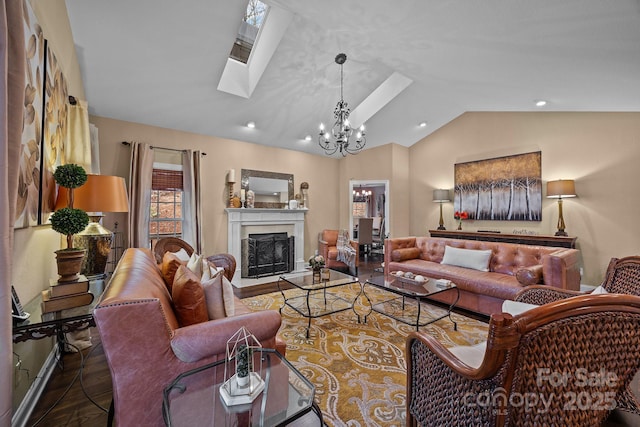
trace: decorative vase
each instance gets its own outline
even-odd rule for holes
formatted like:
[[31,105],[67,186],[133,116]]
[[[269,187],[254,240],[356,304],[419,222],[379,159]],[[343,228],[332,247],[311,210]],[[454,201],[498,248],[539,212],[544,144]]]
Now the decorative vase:
[[244,388],[248,386],[250,382],[251,365],[250,367],[251,350],[245,346],[240,346],[237,353],[236,358],[236,381],[239,388]]
[[312,268],[313,274],[313,282],[319,282],[321,278],[321,267],[319,266],[317,266]]
[[55,251],[56,255],[57,266],[59,277],[58,282],[70,282],[78,280],[84,258],[85,257],[86,249],[75,249],[67,249]]
[[462,230],[462,222],[460,219],[457,230]]

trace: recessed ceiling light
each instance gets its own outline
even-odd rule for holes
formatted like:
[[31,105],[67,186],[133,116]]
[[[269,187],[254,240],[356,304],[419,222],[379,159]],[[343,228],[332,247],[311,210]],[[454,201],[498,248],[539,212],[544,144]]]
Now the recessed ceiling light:
[[543,100],[537,100],[535,103],[536,106],[538,107],[542,107],[546,105],[547,103],[547,101]]
[[246,126],[249,128],[254,129],[256,125],[255,122],[251,121],[249,122],[248,122]]
[[306,135],[304,139],[304,140],[308,142],[312,140],[312,139],[311,135]]
[[419,127],[425,127],[427,126],[427,122],[422,121],[424,122],[419,123]]

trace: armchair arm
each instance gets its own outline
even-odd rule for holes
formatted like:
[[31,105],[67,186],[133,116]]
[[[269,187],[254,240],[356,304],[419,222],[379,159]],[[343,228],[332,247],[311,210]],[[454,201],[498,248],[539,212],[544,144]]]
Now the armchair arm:
[[328,258],[328,253],[329,243],[326,241],[319,238],[318,241],[318,246],[319,254],[323,256],[326,261]]
[[542,305],[567,298],[587,294],[579,291],[573,291],[555,288],[544,285],[530,285],[518,292],[514,299],[516,301],[531,304]]
[[419,426],[428,425],[450,425],[453,419],[456,425],[492,425],[494,407],[481,406],[477,404],[479,398],[483,395],[493,396],[499,393],[504,380],[506,369],[499,369],[504,361],[504,351],[495,354],[503,354],[498,360],[491,360],[488,349],[482,365],[477,369],[470,368],[460,361],[434,338],[419,332],[414,332],[409,335],[406,348],[407,358],[407,425]]
[[171,346],[176,356],[184,362],[194,362],[216,354],[225,354],[227,340],[244,325],[261,343],[271,342],[275,343],[275,338],[281,324],[281,316],[277,311],[273,310],[260,311],[196,324],[176,329],[171,340]]

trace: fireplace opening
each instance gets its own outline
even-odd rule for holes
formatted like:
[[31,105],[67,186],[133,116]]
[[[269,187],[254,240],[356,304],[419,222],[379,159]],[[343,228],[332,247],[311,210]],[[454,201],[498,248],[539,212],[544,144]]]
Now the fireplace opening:
[[290,236],[285,232],[279,232],[277,233],[271,233],[249,234],[248,238],[242,240],[241,248],[242,252],[242,263],[241,278],[255,278],[291,272],[294,266],[295,250],[294,236]]

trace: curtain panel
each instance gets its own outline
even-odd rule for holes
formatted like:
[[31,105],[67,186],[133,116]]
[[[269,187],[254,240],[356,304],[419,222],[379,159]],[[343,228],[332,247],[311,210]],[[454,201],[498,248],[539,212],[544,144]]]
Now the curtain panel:
[[153,152],[152,147],[148,144],[136,142],[131,142],[131,160],[129,182],[129,199],[130,205],[128,231],[129,229],[129,247],[149,247],[148,231],[150,216],[150,201],[152,185],[153,167]]
[[200,197],[200,167],[201,151],[185,150],[182,155],[183,181],[183,225],[182,230],[183,240],[192,245],[196,253],[202,253],[203,245],[201,227],[202,217]]
[[12,329],[10,293],[12,273],[13,239],[18,180],[18,168],[20,155],[22,148],[21,139],[25,84],[25,71],[26,57],[23,27],[23,6],[21,1],[9,0],[0,0],[0,68],[1,72],[0,85],[0,198],[3,202],[0,209],[0,371],[4,373],[5,380],[0,382],[0,427],[7,427],[11,426],[12,406],[12,390],[13,382],[7,379],[13,371],[12,366]]

